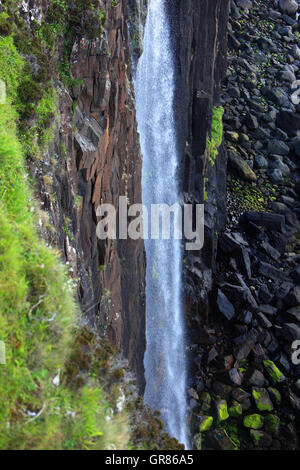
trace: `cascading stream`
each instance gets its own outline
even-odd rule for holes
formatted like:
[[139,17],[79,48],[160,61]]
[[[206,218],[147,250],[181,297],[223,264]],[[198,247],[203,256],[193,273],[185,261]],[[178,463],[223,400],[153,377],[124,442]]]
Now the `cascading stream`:
[[[160,410],[168,432],[188,448],[186,417],[186,366],[184,338],[185,334],[181,295],[182,273],[182,249],[180,240],[150,240],[145,240],[147,264],[146,279],[146,335],[147,343],[144,363],[146,380],[145,401],[154,410]],[[170,28],[165,7],[165,0],[150,0],[144,36],[144,51],[139,60],[135,80],[137,116],[143,159],[143,204],[150,210],[151,204],[166,204],[170,206],[179,202],[180,194],[177,177],[179,156],[176,141],[176,128],[174,120],[175,75],[170,35]]]

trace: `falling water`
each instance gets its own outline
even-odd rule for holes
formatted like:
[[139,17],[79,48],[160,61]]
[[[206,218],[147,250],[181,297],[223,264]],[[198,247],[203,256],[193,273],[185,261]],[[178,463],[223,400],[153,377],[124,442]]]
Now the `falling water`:
[[[186,426],[186,366],[184,340],[184,324],[181,299],[182,263],[181,241],[172,239],[170,240],[145,240],[147,264],[146,281],[146,335],[147,343],[145,357],[145,371],[146,379],[145,402],[149,404],[153,410],[160,410],[168,431],[188,448],[188,442]],[[175,75],[170,36],[170,28],[165,8],[165,0],[150,0],[144,36],[144,51],[139,61],[135,80],[137,115],[143,158],[143,204],[150,210],[151,204],[165,204],[172,205],[179,201],[179,187],[177,179],[178,165],[178,155],[174,117]]]

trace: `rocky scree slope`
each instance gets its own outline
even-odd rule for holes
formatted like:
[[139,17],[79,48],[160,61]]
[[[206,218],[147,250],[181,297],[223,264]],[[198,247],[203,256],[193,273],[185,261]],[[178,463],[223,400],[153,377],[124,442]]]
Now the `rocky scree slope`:
[[300,63],[298,5],[294,2],[231,0],[231,7],[228,37],[229,43],[227,82],[221,100],[224,110],[225,145],[228,151],[228,221],[226,229],[218,233],[217,267],[216,278],[210,299],[210,314],[207,322],[200,319],[200,327],[196,330],[198,337],[191,349],[192,375],[189,392],[191,425],[194,436],[194,444],[197,448],[232,449],[297,449],[299,445],[300,402],[299,363],[292,360],[293,343],[300,340],[299,213],[299,103],[294,93],[298,85]]

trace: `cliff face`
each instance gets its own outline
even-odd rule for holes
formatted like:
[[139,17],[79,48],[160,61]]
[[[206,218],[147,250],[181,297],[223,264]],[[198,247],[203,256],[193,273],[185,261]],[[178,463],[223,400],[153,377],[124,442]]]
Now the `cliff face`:
[[[62,121],[54,151],[64,164],[54,174],[56,201],[48,206],[56,229],[58,246],[64,249],[67,259],[79,280],[79,297],[86,319],[105,333],[113,344],[121,348],[138,375],[141,388],[143,384],[143,356],[145,347],[144,290],[145,261],[143,243],[134,241],[99,241],[96,236],[96,208],[103,202],[118,205],[119,196],[126,195],[130,204],[141,201],[141,159],[135,117],[134,96],[129,46],[128,25],[138,25],[133,28],[131,46],[141,49],[140,38],[134,35],[144,18],[145,2],[138,2],[135,9],[130,5],[131,18],[127,21],[127,0],[112,8],[109,1],[104,6],[107,19],[102,37],[91,42],[84,37],[73,45],[71,57],[73,78],[83,80],[83,84],[74,87],[71,94],[64,90],[60,98]],[[177,0],[171,0],[168,4],[177,69],[177,94],[176,113],[178,125],[179,145],[182,157],[182,188],[186,202],[203,203],[205,195],[205,244],[202,252],[188,254],[185,265],[187,314],[193,313],[193,319],[208,313],[215,261],[218,230],[224,226],[226,215],[226,152],[222,145],[213,166],[209,161],[207,150],[207,137],[210,133],[214,106],[218,106],[221,81],[226,73],[226,36],[229,2],[218,0],[209,1],[189,0],[183,4]]]
[[[54,230],[47,236],[64,254],[73,276],[78,279],[78,294],[83,313],[83,321],[100,329],[116,347],[122,350],[139,376],[140,386],[143,382],[143,357],[145,337],[144,316],[144,276],[145,264],[143,242],[127,240],[99,240],[96,235],[97,220],[96,211],[101,203],[111,203],[118,209],[119,196],[126,196],[129,204],[141,202],[141,157],[136,126],[127,23],[127,1],[123,1],[114,6],[109,2],[102,2],[106,19],[104,29],[100,38],[79,37],[72,46],[70,62],[74,84],[70,91],[65,88],[60,90],[59,105],[60,112],[55,139],[43,161],[42,169],[31,168],[33,176],[42,182],[39,192],[42,196],[43,207],[48,210]],[[51,166],[52,188],[50,192],[41,176],[49,175],[49,161],[54,154],[57,161],[55,167]]]
[[[141,391],[143,387],[143,358],[145,347],[145,297],[144,292],[145,260],[143,243],[129,240],[101,241],[96,236],[96,208],[103,203],[111,203],[118,208],[118,197],[126,195],[130,204],[141,202],[141,159],[135,114],[134,94],[131,67],[131,55],[136,60],[142,49],[142,25],[145,20],[146,1],[129,2],[130,17],[128,17],[128,0],[123,0],[113,7],[110,1],[103,1],[101,5],[106,18],[101,36],[94,40],[87,34],[78,35],[71,47],[70,63],[73,80],[72,87],[64,88],[60,82],[59,111],[55,138],[39,166],[30,164],[31,173],[38,182],[43,208],[49,211],[52,229],[43,234],[63,252],[73,277],[78,279],[78,295],[83,314],[83,321],[100,329],[116,347],[121,349],[138,375]],[[218,105],[220,86],[226,70],[226,32],[229,3],[219,0],[187,0],[184,4],[178,0],[170,0],[167,5],[172,26],[172,36],[177,69],[177,89],[176,116],[178,124],[179,147],[182,157],[182,189],[186,202],[203,203],[205,194],[206,210],[205,245],[201,253],[190,253],[185,259],[185,287],[187,310],[190,319],[207,314],[209,307],[208,295],[211,290],[215,261],[217,238],[216,233],[224,224],[226,213],[226,153],[222,145],[213,166],[209,161],[207,138],[210,132],[214,107]],[[42,19],[47,14],[49,2],[35,2],[34,9],[36,17]],[[64,41],[61,37],[58,55],[54,60],[54,70],[64,53]],[[128,27],[132,33],[129,41]],[[53,154],[57,161],[53,165]]]
[[188,318],[195,317],[198,324],[200,317],[208,314],[209,306],[209,294],[212,288],[213,275],[215,267],[217,240],[217,232],[224,226],[226,218],[226,182],[227,154],[222,144],[214,161],[209,156],[207,138],[211,132],[214,109],[218,107],[222,80],[226,77],[227,59],[227,26],[229,11],[229,1],[217,0],[188,0],[183,3],[177,0],[171,0],[168,6],[172,25],[174,50],[177,60],[177,91],[176,116],[178,124],[179,145],[182,158],[182,187],[185,201],[196,204],[205,202],[205,244],[201,252],[192,252],[186,255],[185,264],[185,290]]

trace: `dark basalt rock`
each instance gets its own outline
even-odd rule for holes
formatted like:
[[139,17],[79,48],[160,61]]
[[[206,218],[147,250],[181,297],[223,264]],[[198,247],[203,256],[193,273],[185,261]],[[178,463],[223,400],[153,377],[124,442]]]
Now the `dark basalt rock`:
[[228,320],[232,320],[235,315],[235,310],[232,304],[227,298],[225,294],[219,289],[218,291],[217,304],[220,311]]
[[263,374],[258,370],[257,369],[253,371],[247,381],[249,386],[262,387],[265,385],[265,378]]
[[228,156],[228,161],[229,169],[233,172],[231,173],[235,174],[243,180],[246,181],[256,181],[257,177],[253,171],[246,162],[245,160],[244,160],[236,153],[229,151]]
[[[229,33],[229,67],[227,80],[228,90],[221,99],[225,109],[224,122],[224,141],[228,145],[229,163],[228,193],[229,218],[226,231],[222,233],[223,217],[216,217],[214,198],[221,202],[217,173],[225,168],[218,158],[214,169],[205,164],[203,155],[210,116],[207,118],[211,103],[211,72],[206,66],[212,55],[202,59],[197,55],[201,49],[197,44],[198,37],[205,41],[213,36],[214,26],[208,34],[209,24],[201,23],[202,33],[194,26],[189,40],[196,40],[194,68],[193,72],[180,55],[180,74],[183,70],[190,74],[185,83],[186,88],[193,82],[194,95],[190,100],[189,120],[192,130],[187,139],[187,149],[182,144],[182,154],[185,154],[185,190],[196,202],[202,196],[201,177],[206,170],[206,187],[208,202],[206,209],[208,243],[202,258],[206,267],[217,253],[211,266],[213,289],[208,297],[203,292],[203,284],[197,287],[188,280],[189,292],[193,292],[192,310],[198,323],[209,322],[216,340],[213,347],[207,343],[205,354],[201,353],[201,373],[207,390],[231,403],[227,387],[232,384],[231,400],[242,403],[242,412],[252,415],[264,406],[265,427],[255,435],[248,433],[237,424],[237,432],[243,449],[252,441],[255,448],[296,448],[297,434],[294,425],[298,401],[288,392],[299,368],[290,362],[291,341],[299,335],[299,297],[296,285],[300,280],[297,254],[300,213],[299,155],[300,106],[291,102],[291,85],[299,76],[300,53],[295,32],[298,25],[297,18],[286,11],[279,11],[277,1],[263,2],[256,0],[245,2],[232,0]],[[215,437],[215,423],[203,441],[204,448],[221,448]],[[263,403],[251,397],[252,387],[257,387],[267,400]],[[277,421],[283,417],[290,426],[285,436]],[[204,4],[205,14],[209,13],[211,20],[216,3]],[[241,382],[246,395],[242,400],[237,391]],[[212,231],[219,221],[218,241]],[[212,386],[213,377],[217,377],[219,385]],[[253,190],[253,199],[249,204],[248,195]],[[268,418],[273,407],[274,418]],[[286,59],[279,59],[278,50]],[[186,57],[192,50],[186,49]],[[297,395],[293,385],[292,394]],[[199,82],[202,90],[198,94]]]
[[209,299],[212,283],[212,275],[216,264],[217,242],[216,233],[224,227],[226,220],[226,186],[227,152],[222,144],[213,166],[209,162],[209,156],[206,149],[207,136],[211,131],[211,122],[214,107],[220,106],[220,93],[222,80],[225,78],[227,65],[227,24],[229,12],[229,3],[222,0],[173,0],[166,3],[171,23],[173,44],[176,61],[176,87],[175,120],[178,126],[178,149],[182,159],[179,166],[182,170],[180,177],[181,185],[186,202],[202,203],[206,193],[208,203],[205,206],[205,242],[204,247],[199,254],[202,274],[202,280],[196,279],[185,266],[194,266],[193,253],[186,254],[190,260],[185,263],[184,274],[185,292],[189,292],[187,301],[194,311],[201,308],[204,315],[208,312]]
[[282,11],[287,14],[290,15],[295,15],[298,9],[298,5],[296,0],[279,0],[279,4]]
[[277,280],[284,280],[285,276],[284,273],[270,264],[264,262],[260,262],[259,265],[259,273],[263,276],[270,279]]
[[268,144],[268,152],[271,154],[280,155],[284,155],[282,156],[288,155],[290,150],[288,146],[283,142],[278,140],[270,140]]
[[300,115],[291,111],[287,111],[283,110],[278,113],[276,121],[277,126],[284,130],[288,135],[292,137],[297,136],[297,134],[300,130]]
[[285,220],[283,216],[278,214],[267,213],[257,212],[245,212],[240,219],[240,223],[243,224],[246,222],[251,222],[259,226],[262,226],[271,230],[276,230],[274,231],[282,232],[284,228],[284,224]]

